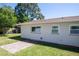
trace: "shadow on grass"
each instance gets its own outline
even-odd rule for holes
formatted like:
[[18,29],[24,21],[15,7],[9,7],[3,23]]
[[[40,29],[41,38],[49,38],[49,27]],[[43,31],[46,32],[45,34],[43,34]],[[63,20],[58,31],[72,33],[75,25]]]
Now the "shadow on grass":
[[0,37],[4,36],[8,36],[5,34],[0,34]]
[[8,38],[13,39],[21,41],[27,42],[35,44],[47,46],[56,48],[64,50],[66,50],[79,53],[79,47],[77,47],[65,45],[53,43],[51,43],[40,41],[36,41],[34,40],[21,38],[20,36],[13,36],[15,37],[10,37]]

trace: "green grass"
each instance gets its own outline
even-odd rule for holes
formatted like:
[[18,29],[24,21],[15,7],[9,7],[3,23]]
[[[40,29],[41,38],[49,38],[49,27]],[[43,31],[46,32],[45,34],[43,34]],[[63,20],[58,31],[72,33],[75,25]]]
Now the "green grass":
[[18,35],[20,34],[9,34],[5,35],[0,35],[0,45],[3,45],[13,43],[19,41],[17,40],[11,39],[10,37],[20,36]]
[[[40,43],[35,44],[32,46],[24,49],[20,51],[15,53],[16,54],[12,54],[5,50],[1,48],[0,49],[0,55],[3,56],[79,56],[79,48],[75,48],[67,46],[61,45],[52,44],[44,43],[38,42]],[[10,34],[8,35],[1,35],[0,38],[0,45],[4,45],[16,42],[20,40],[22,40],[19,34]]]
[[79,53],[66,50],[64,50],[52,47],[39,45],[34,45],[34,46],[24,49],[19,52],[18,52],[14,55],[21,56],[79,56]]
[[14,55],[5,50],[1,48],[0,49],[0,56],[11,56]]
[[[12,43],[19,41],[17,40],[11,39],[10,37],[20,36],[18,35],[20,34],[8,34],[6,35],[0,35],[0,46],[3,45],[9,44]],[[5,50],[1,48],[0,49],[0,56],[7,56],[14,55]],[[17,39],[18,39],[18,38],[17,37]]]

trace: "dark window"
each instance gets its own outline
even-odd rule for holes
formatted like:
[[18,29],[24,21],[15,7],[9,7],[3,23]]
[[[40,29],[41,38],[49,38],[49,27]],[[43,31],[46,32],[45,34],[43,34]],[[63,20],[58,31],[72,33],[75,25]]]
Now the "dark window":
[[57,34],[58,34],[58,26],[52,26],[52,33]]
[[32,27],[32,32],[39,33],[41,33],[41,27],[39,26],[35,27]]
[[71,34],[79,34],[79,26],[71,26],[70,31]]

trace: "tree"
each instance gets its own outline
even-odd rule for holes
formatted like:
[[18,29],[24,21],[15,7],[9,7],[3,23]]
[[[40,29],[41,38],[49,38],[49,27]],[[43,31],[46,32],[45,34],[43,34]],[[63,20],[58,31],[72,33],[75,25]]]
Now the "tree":
[[43,16],[39,7],[37,3],[18,3],[16,7],[15,8],[15,12],[20,23],[20,20],[24,21],[25,17],[23,20],[23,15],[29,19],[27,20],[31,20],[30,21],[36,18],[37,20],[40,19],[44,19],[44,16]]
[[12,27],[16,24],[17,20],[17,19],[14,12],[12,8],[8,6],[4,6],[0,8],[0,29],[2,29],[5,34],[6,30],[7,29],[8,29]]
[[28,18],[26,14],[25,15],[26,8],[25,10],[25,5],[20,3],[19,2],[15,8],[15,12],[18,20],[18,24],[20,22],[21,23],[29,20],[28,19]]

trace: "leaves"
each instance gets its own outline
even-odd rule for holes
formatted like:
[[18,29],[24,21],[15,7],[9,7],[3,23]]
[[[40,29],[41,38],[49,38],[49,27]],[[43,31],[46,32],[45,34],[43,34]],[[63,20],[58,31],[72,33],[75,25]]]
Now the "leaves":
[[6,6],[2,7],[0,9],[0,25],[1,29],[3,27],[11,27],[15,25],[17,21],[17,19],[14,13],[13,9],[10,8],[12,7]]
[[18,3],[16,7],[15,8],[15,12],[18,19],[18,22],[21,22],[30,21],[36,18],[37,19],[43,19],[44,17],[42,14],[40,9],[37,3]]

